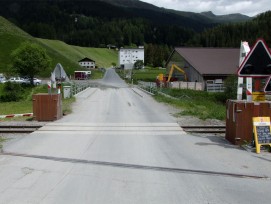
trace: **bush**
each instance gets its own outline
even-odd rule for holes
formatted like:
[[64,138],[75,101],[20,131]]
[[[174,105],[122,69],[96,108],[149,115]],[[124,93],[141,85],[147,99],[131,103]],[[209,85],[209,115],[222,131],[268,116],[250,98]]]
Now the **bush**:
[[24,91],[23,87],[19,84],[10,82],[6,82],[4,85],[3,90],[4,94],[0,96],[0,102],[5,102],[18,101],[22,99],[23,97]]
[[224,92],[227,97],[227,99],[236,99],[237,95],[237,91],[238,77],[235,75],[231,75],[233,76],[229,76],[225,81],[224,83],[225,89],[225,91]]

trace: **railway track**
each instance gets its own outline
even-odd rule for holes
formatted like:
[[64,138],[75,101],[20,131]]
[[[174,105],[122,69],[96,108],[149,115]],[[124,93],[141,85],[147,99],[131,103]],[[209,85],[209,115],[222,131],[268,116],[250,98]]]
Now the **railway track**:
[[0,133],[31,133],[38,129],[42,127],[43,126],[37,125],[29,125],[25,126],[19,125],[0,125]]
[[185,132],[198,133],[210,133],[221,134],[226,132],[226,127],[224,126],[213,126],[210,125],[206,126],[181,126]]
[[[42,127],[41,125],[29,125],[25,126],[19,125],[0,125],[0,133],[31,133],[38,129]],[[213,133],[220,134],[225,133],[225,126],[181,126],[182,128],[185,132],[196,133]]]

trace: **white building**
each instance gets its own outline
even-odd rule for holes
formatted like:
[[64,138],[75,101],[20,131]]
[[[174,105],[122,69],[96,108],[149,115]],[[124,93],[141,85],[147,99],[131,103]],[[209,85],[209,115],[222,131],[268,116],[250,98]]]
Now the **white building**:
[[138,48],[120,48],[119,53],[119,64],[120,68],[127,69],[132,69],[134,65],[134,63],[138,60],[142,60],[144,64],[144,47],[140,47]]
[[92,60],[86,57],[84,58],[79,61],[78,60],[79,65],[85,68],[95,68],[95,61]]

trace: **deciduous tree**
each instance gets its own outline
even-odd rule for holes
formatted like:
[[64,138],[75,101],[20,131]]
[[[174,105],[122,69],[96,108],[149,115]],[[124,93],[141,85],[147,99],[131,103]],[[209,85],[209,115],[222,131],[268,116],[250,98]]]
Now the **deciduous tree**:
[[34,76],[39,74],[40,72],[45,70],[46,69],[50,66],[51,60],[44,49],[40,46],[37,44],[28,42],[24,42],[26,43],[21,44],[17,49],[12,52],[12,59],[13,67],[14,71],[22,76],[26,76],[30,78],[31,84],[33,84],[33,80]]

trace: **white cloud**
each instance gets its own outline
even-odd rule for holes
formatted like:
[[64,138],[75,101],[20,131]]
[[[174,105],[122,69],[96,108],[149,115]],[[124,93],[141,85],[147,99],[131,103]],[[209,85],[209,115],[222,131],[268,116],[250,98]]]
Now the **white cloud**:
[[271,7],[270,0],[140,0],[142,1],[150,3],[159,7],[161,7],[178,10],[182,11],[186,11],[197,12],[197,13],[207,11],[211,11],[217,15],[229,14],[234,13],[241,13],[249,16],[253,16],[271,9]]

